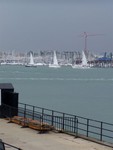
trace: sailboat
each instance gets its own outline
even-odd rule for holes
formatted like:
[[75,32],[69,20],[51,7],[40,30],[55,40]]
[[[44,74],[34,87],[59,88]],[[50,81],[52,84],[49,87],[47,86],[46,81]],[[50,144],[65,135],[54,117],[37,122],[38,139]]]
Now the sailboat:
[[56,51],[54,51],[53,58],[53,63],[48,65],[50,66],[48,67],[53,68],[60,68],[61,67],[58,63],[57,56],[56,55]]
[[37,66],[34,62],[33,55],[34,54],[30,53],[30,62],[24,66],[29,67],[36,67]]
[[83,69],[87,69],[91,67],[88,65],[88,64],[86,56],[83,50],[82,52],[82,63],[77,65],[77,64],[72,65],[72,68]]

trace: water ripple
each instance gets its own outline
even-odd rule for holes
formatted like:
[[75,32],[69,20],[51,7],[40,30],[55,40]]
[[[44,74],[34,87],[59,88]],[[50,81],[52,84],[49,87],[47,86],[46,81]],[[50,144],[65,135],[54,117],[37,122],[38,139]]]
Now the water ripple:
[[10,80],[34,80],[47,81],[56,81],[54,80],[61,81],[113,81],[113,78],[107,78],[109,79],[101,78],[89,78],[91,79],[87,78],[30,78],[32,77],[28,78],[30,77],[26,78],[20,78],[16,77],[18,78],[14,78],[10,77],[12,78],[8,77],[10,78],[0,78],[0,80],[7,80],[5,79]]

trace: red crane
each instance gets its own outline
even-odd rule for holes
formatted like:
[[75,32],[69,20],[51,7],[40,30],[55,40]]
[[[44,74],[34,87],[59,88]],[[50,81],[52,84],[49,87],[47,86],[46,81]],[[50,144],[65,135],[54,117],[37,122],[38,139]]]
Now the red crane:
[[82,36],[80,37],[84,37],[85,46],[84,47],[84,51],[86,55],[88,55],[87,46],[87,38],[88,36],[92,36],[105,35],[103,34],[87,34],[87,32],[84,32]]

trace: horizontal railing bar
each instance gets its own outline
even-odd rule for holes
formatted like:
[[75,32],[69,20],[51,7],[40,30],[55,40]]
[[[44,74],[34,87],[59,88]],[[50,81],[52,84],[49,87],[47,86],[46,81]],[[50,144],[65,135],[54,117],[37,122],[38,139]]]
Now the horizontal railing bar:
[[9,146],[18,150],[23,150],[19,148],[10,144],[3,142],[2,143]]
[[78,127],[77,129],[82,131],[86,131],[84,132],[88,131],[82,128]]
[[[101,129],[101,127],[99,127],[92,125],[90,125],[88,126],[96,129]],[[102,127],[102,129],[103,129],[103,128]]]
[[46,110],[51,111],[58,113],[59,113],[72,116],[77,116],[75,117],[80,118],[86,120],[87,120],[87,119],[93,122],[96,122],[101,123],[101,122],[107,125],[113,125],[113,124],[105,122],[92,119],[86,118],[87,117],[82,117],[77,115],[73,115],[71,114],[65,113],[58,111],[53,110],[45,108],[43,108],[35,106],[28,104],[20,103],[18,104],[23,104],[24,105],[33,107]]
[[101,136],[113,139],[113,136],[104,135],[104,134]]
[[102,128],[103,131],[113,132],[113,130],[109,130],[109,129]]
[[79,121],[78,120],[78,124],[86,126],[87,124],[88,123],[83,123]]

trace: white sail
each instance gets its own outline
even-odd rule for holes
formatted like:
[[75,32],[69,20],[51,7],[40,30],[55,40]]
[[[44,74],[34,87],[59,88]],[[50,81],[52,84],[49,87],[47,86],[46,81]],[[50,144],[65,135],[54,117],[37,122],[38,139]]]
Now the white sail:
[[83,50],[82,53],[82,66],[88,66],[88,65],[85,53],[84,52]]
[[33,55],[34,54],[30,53],[30,62],[24,66],[29,67],[36,67],[37,66],[34,62]]
[[59,66],[56,54],[56,51],[54,51],[53,58],[53,63],[48,65],[50,66],[48,67],[56,68],[60,68],[60,64]]
[[33,55],[34,54],[30,53],[30,60],[29,64],[32,65],[34,65],[34,62]]
[[72,68],[83,69],[85,69],[90,68],[87,62],[87,59],[85,54],[83,50],[82,53],[82,63],[77,65],[78,64],[72,65]]
[[58,65],[58,62],[55,50],[54,52],[53,63],[54,65]]

